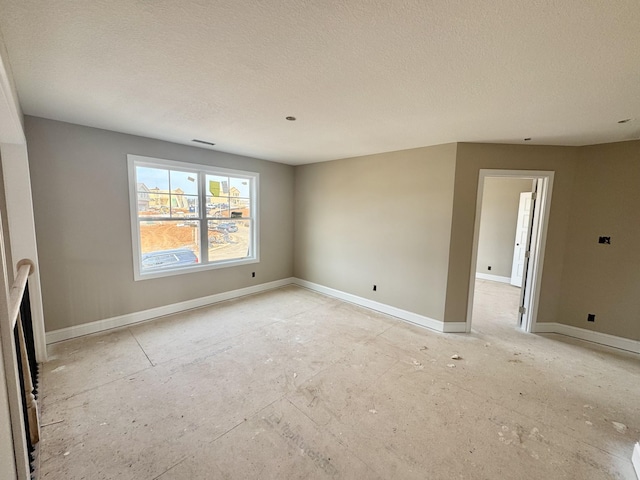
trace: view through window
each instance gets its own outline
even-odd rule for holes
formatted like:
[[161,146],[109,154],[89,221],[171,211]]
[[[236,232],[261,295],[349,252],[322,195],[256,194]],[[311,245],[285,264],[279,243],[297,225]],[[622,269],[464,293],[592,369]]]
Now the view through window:
[[257,261],[256,241],[257,237],[255,215],[258,174],[179,162],[128,155],[132,209],[132,227],[134,231],[134,245],[136,278],[152,277],[206,268],[213,268]]

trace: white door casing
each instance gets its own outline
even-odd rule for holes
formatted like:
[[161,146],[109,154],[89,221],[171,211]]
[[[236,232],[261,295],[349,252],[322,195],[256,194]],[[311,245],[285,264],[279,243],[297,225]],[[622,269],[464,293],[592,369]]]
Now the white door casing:
[[518,170],[480,169],[479,173],[476,203],[476,211],[471,264],[469,275],[469,284],[465,332],[470,332],[472,326],[473,306],[476,276],[476,270],[482,202],[485,178],[492,177],[531,179],[533,183],[535,195],[535,206],[531,215],[531,223],[532,227],[529,234],[530,252],[529,258],[524,267],[520,314],[518,315],[520,327],[527,332],[534,332],[536,328],[537,317],[546,241],[553,187],[554,171]]

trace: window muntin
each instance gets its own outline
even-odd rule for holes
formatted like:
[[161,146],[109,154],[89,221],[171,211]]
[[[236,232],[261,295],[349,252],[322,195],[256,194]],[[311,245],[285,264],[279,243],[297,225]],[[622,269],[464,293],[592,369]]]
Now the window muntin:
[[255,217],[257,199],[258,173],[239,171],[132,155],[128,155],[131,207],[134,259],[134,275],[136,280],[206,269],[258,262],[257,221]]

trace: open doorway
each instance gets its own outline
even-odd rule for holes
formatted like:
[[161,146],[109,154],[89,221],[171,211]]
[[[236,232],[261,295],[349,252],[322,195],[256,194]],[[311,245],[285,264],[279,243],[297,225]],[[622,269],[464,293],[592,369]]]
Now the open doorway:
[[500,170],[481,170],[479,177],[469,294],[466,324],[466,330],[470,332],[474,316],[480,319],[490,315],[503,322],[509,322],[527,332],[534,332],[536,320],[544,255],[544,249],[553,181],[553,172],[542,171]]

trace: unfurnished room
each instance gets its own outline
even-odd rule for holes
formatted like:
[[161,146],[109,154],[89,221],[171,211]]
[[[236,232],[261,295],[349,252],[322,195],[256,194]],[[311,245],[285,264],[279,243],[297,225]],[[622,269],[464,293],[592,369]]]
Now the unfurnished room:
[[0,0],[0,395],[0,480],[368,479],[516,479],[640,479],[640,6],[637,0],[491,1],[130,1],[56,2]]

